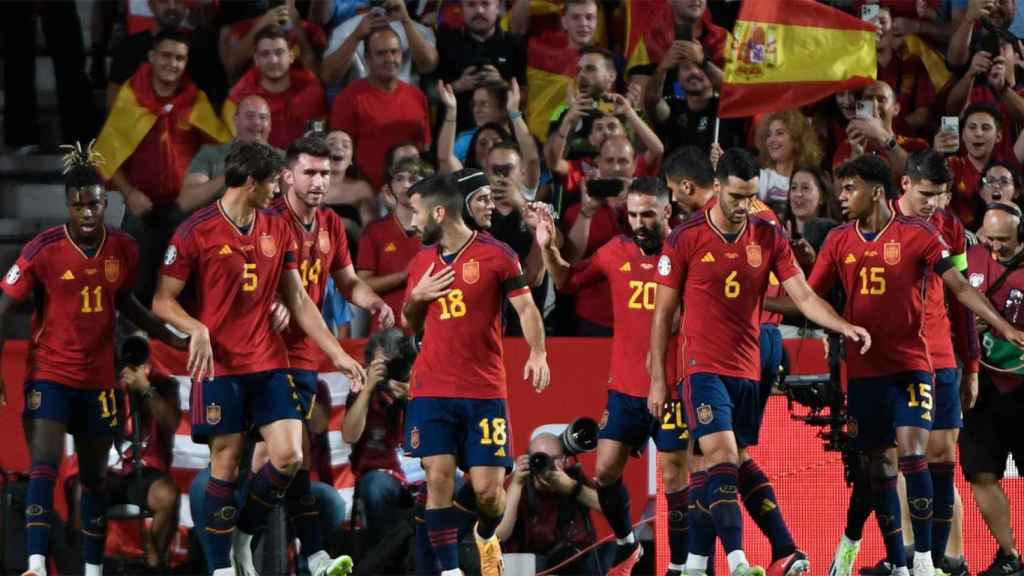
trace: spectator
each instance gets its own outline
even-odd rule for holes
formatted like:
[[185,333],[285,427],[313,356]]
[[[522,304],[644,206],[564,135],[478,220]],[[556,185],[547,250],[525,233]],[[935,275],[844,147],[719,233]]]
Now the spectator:
[[759,158],[762,166],[759,177],[759,198],[763,201],[776,213],[784,217],[790,188],[789,181],[795,167],[799,165],[818,165],[821,161],[821,148],[815,131],[804,115],[797,108],[766,115],[758,125],[756,137]]
[[462,9],[465,25],[458,28],[444,26],[438,31],[437,48],[440,59],[436,74],[444,82],[451,85],[458,99],[457,130],[464,130],[473,126],[471,98],[474,89],[484,82],[516,79],[520,86],[526,87],[526,45],[523,37],[502,30],[498,24],[499,0],[462,0]]
[[863,90],[863,99],[874,102],[874,111],[871,118],[854,118],[847,124],[846,139],[841,142],[833,158],[832,164],[834,168],[846,161],[864,153],[877,154],[887,161],[896,175],[902,174],[908,154],[928,147],[927,141],[898,134],[893,127],[895,117],[899,112],[900,106],[890,85],[884,82],[877,81]]
[[1021,173],[1017,167],[1010,163],[1002,161],[992,161],[985,170],[978,196],[980,200],[979,205],[979,212],[977,220],[981,222],[980,213],[987,205],[994,203],[1001,203],[1020,206],[1020,191],[1022,187]]
[[344,22],[356,16],[358,12],[369,7],[370,0],[310,0],[307,14],[310,21],[329,34]]
[[[708,11],[706,0],[669,0],[664,8],[657,9],[655,13],[648,15],[656,22],[672,22],[672,27],[666,24],[649,26],[643,36],[643,42],[651,62],[660,62],[673,45],[684,46],[690,60],[696,63],[706,63],[709,76],[721,78],[721,68],[724,64],[726,41],[729,35],[727,30],[714,24]],[[681,40],[676,37],[676,30],[690,30],[691,40]]]
[[365,57],[365,40],[374,28],[390,27],[398,36],[402,53],[402,59],[399,77],[401,81],[417,85],[421,75],[429,74],[437,68],[438,58],[433,30],[415,21],[409,14],[404,0],[387,0],[383,7],[371,9],[370,13],[354,16],[332,31],[321,69],[321,77],[332,92],[337,91],[347,77],[351,80],[364,78],[368,75]]
[[[601,510],[596,491],[587,475],[566,455],[558,438],[550,433],[539,433],[531,440],[528,453],[517,457],[514,471],[508,482],[505,514],[496,531],[505,551],[511,553],[532,553],[538,555],[537,571],[552,568],[597,542],[589,512]],[[596,559],[596,553],[590,553],[558,570],[558,574],[599,574],[603,573]],[[531,455],[540,453],[547,455],[553,464],[549,470],[530,470]]]
[[[421,248],[419,236],[413,231],[411,221],[412,209],[407,192],[417,182],[434,172],[428,165],[418,158],[402,158],[388,168],[388,180],[383,189],[384,200],[391,204],[392,214],[367,224],[360,239],[356,267],[358,275],[394,310],[402,310],[407,276],[407,265]],[[379,327],[374,318],[370,333],[375,332]]]
[[[342,429],[342,439],[352,446],[350,461],[352,473],[356,476],[356,498],[361,502],[369,542],[379,543],[396,526],[400,516],[394,511],[404,503],[410,508],[413,502],[404,485],[404,478],[397,453],[402,444],[404,416],[408,397],[410,372],[415,355],[415,344],[398,329],[393,328],[372,334],[365,351],[365,358],[368,367],[366,385],[357,393],[349,393]],[[395,373],[395,365],[400,365],[399,373]]]
[[346,219],[362,225],[375,219],[378,214],[378,206],[376,193],[353,163],[354,150],[351,137],[342,130],[334,130],[327,135],[326,140],[331,150],[331,177],[330,186],[325,197],[325,204],[337,211]]
[[[984,103],[970,105],[962,115],[962,138],[963,142],[958,155],[949,157],[947,161],[953,174],[952,193],[950,209],[961,220],[965,227],[973,231],[977,230],[981,223],[975,217],[975,206],[983,171],[992,159],[996,146],[1002,137],[1001,127],[1004,119],[992,105]],[[940,131],[935,138],[935,145],[938,150],[949,146],[949,140],[955,140],[956,136],[947,131]]]
[[[896,115],[894,123],[897,132],[926,136],[930,134],[934,123],[931,108],[937,96],[946,86],[948,74],[936,74],[934,78],[929,73],[920,56],[911,52],[903,36],[897,36],[893,26],[893,19],[889,7],[880,4],[877,23],[878,29],[876,42],[877,50],[877,79],[886,83],[893,87],[900,105],[900,112]],[[943,81],[942,85],[935,84]]]
[[258,0],[252,3],[221,2],[220,9],[222,18],[225,22],[219,30],[218,48],[221,61],[230,83],[236,83],[246,70],[254,53],[257,33],[267,26],[276,25],[286,29],[289,47],[295,52],[295,64],[317,73],[319,69],[319,55],[325,46],[326,40],[322,31],[319,27],[301,18],[295,6],[295,0],[287,0],[272,7],[269,0]]
[[[1017,463],[1024,462],[1024,435],[1019,434],[1019,419],[1024,410],[1024,388],[1019,371],[1019,354],[1013,346],[984,330],[983,347],[986,362],[981,374],[976,404],[964,404],[963,428],[960,435],[960,462],[989,531],[999,544],[992,566],[982,574],[1019,574],[1022,567],[1010,521],[1010,504],[1000,483],[1006,470],[1009,454]],[[1017,327],[1024,325],[1024,318],[1019,313],[1019,295],[1024,289],[1024,273],[1021,269],[1020,211],[1013,207],[1002,207],[985,212],[981,232],[986,244],[972,247],[967,253],[971,284],[984,294],[999,313]],[[1002,361],[996,359],[998,352],[1004,352]]]
[[672,198],[674,203],[684,215],[690,215],[703,209],[706,204],[713,196],[714,170],[706,153],[695,146],[687,146],[676,150],[669,155],[663,163],[662,172],[667,185],[672,193]]
[[[595,44],[595,39],[598,29],[599,8],[596,0],[566,0],[563,6],[559,27],[542,30],[527,36],[528,48],[527,64],[532,68],[542,70],[549,68],[552,63],[539,60],[550,58],[555,53],[560,60],[579,60],[580,51]],[[551,74],[533,74],[530,79],[530,89],[528,93],[526,115],[531,130],[543,143],[548,137],[547,131],[552,114],[562,101],[570,80],[567,76]],[[528,11],[528,0],[520,0],[515,6]],[[526,35],[530,18],[521,18],[524,25],[521,34]],[[514,26],[510,16],[510,30]]]
[[960,68],[968,65],[971,54],[977,53],[983,44],[986,34],[975,34],[983,30],[989,33],[1008,30],[1015,18],[1016,8],[1014,0],[953,0],[953,14],[954,32],[950,38],[947,53],[947,60],[952,67]]
[[202,144],[229,141],[230,134],[215,114],[206,96],[184,73],[189,51],[188,39],[177,30],[165,30],[156,35],[149,58],[120,90],[114,106],[97,140],[96,148],[107,161],[99,167],[100,172],[124,198],[127,209],[123,228],[139,242],[140,264],[135,291],[140,300],[148,304],[155,289],[156,273],[167,244],[182,216],[175,203],[181,190],[187,168]]
[[614,108],[605,101],[614,91],[614,87],[617,76],[613,54],[607,50],[590,47],[581,51],[577,71],[575,91],[569,90],[565,103],[555,109],[548,131],[548,138],[544,148],[545,158],[549,166],[554,166],[559,158],[574,159],[582,155],[593,155],[595,149],[587,146],[587,139],[590,133],[595,111],[609,113]]
[[[503,82],[487,82],[474,89],[472,99],[472,107],[474,127],[460,132],[456,135],[453,147],[453,156],[464,165],[466,164],[471,141],[481,126],[491,123],[501,124],[508,130],[506,125],[508,118],[508,86]],[[517,109],[511,113],[518,112],[518,107]],[[443,125],[442,129],[448,127]]]
[[[588,195],[585,181],[580,187],[581,201],[567,209],[563,222],[563,228],[567,230],[565,248],[562,254],[568,262],[573,263],[589,256],[608,241],[624,231],[620,212],[625,200],[625,185],[621,194],[611,198],[595,198]],[[575,335],[580,336],[611,337],[612,313],[607,304],[611,296],[607,281],[601,281],[581,290],[576,294],[574,303],[576,318]],[[605,139],[597,162],[598,172],[589,178],[618,179],[628,183],[635,173],[636,161],[634,148],[624,135],[612,135]]]
[[398,79],[401,53],[399,36],[390,28],[379,28],[372,31],[366,40],[370,76],[352,83],[340,93],[333,103],[330,120],[330,130],[341,130],[349,134],[356,149],[356,164],[376,190],[384,184],[385,157],[389,148],[395,144],[408,141],[415,142],[422,150],[429,146],[431,138],[426,98],[419,89]]
[[835,208],[836,201],[830,176],[817,165],[802,165],[795,170],[791,179],[785,218],[787,230],[792,240],[806,240],[816,253],[821,247],[829,231],[837,225],[838,220]]
[[325,120],[327,113],[325,95],[317,77],[308,69],[292,67],[294,56],[288,45],[286,31],[278,25],[271,25],[257,32],[254,41],[253,65],[232,88],[223,107],[222,118],[231,131],[235,134],[234,116],[239,102],[246,96],[254,94],[263,97],[270,107],[272,117],[269,144],[279,149],[285,149],[308,130],[310,122]]
[[[106,87],[106,100],[108,109],[112,108],[121,85],[129,80],[139,67],[147,61],[147,54],[152,49],[154,36],[163,30],[176,30],[184,24],[187,9],[184,4],[178,0],[148,0],[148,4],[155,21],[155,27],[130,34],[123,38],[111,53],[111,62],[108,83]],[[194,59],[189,62],[188,68],[195,66],[196,60]]]
[[181,192],[176,201],[179,209],[186,214],[205,206],[222,195],[226,188],[224,182],[224,162],[232,143],[237,140],[267,143],[272,125],[270,108],[262,96],[252,94],[241,99],[235,111],[233,120],[236,130],[235,138],[229,143],[203,145],[192,159],[182,185]]
[[[743,145],[745,132],[743,119],[725,119],[716,127],[719,100],[715,88],[704,67],[689,60],[678,46],[673,45],[666,54],[649,80],[644,93],[644,106],[657,134],[669,151],[691,143],[709,155],[717,131],[718,142],[724,149]],[[683,95],[664,96],[666,78],[672,73],[682,89]]]

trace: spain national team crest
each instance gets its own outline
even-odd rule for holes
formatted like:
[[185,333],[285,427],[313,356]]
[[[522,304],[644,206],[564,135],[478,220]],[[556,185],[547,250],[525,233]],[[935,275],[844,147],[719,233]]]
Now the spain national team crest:
[[222,415],[221,412],[221,407],[217,404],[213,403],[206,407],[206,420],[207,424],[212,425],[216,425],[220,423]]
[[409,443],[411,449],[415,450],[419,448],[420,444],[420,432],[418,427],[413,427],[410,433],[410,439]]
[[113,283],[118,281],[120,274],[120,260],[115,258],[111,258],[104,261],[104,274],[107,281]]
[[884,262],[889,265],[897,265],[900,261],[900,242],[888,242],[884,244],[883,257]]
[[36,410],[40,408],[42,400],[42,395],[40,391],[36,390],[33,390],[27,394],[26,401],[26,405],[29,410]]
[[480,273],[479,262],[472,259],[471,261],[464,263],[462,267],[462,273],[463,281],[467,284],[474,284],[480,279]]
[[277,248],[275,239],[271,236],[265,234],[260,236],[259,241],[259,247],[262,254],[268,258],[273,258],[276,254]]
[[326,255],[330,252],[331,246],[330,234],[327,230],[321,229],[318,235],[318,246],[321,253]]
[[748,264],[752,267],[757,268],[761,266],[762,262],[762,255],[761,246],[754,244],[746,245],[746,255]]
[[701,404],[696,410],[696,414],[699,424],[706,425],[711,423],[714,417],[713,410],[711,406],[706,404]]

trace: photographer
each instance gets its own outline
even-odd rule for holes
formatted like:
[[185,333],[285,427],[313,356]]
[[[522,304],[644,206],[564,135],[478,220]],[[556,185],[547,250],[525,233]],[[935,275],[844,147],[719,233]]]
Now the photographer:
[[342,436],[345,442],[353,445],[350,460],[351,468],[356,477],[356,499],[362,502],[368,542],[380,542],[402,517],[394,512],[405,500],[412,504],[404,485],[404,478],[396,451],[401,445],[411,368],[417,352],[412,338],[404,336],[401,330],[393,328],[374,333],[370,338],[365,351],[365,359],[368,365],[366,386],[357,394],[349,394],[342,429]]
[[[495,532],[506,551],[538,554],[538,570],[555,566],[597,541],[591,522],[590,510],[600,511],[597,493],[578,464],[571,463],[558,437],[547,432],[537,435],[530,443],[529,454],[519,455],[507,489],[507,503],[504,517]],[[604,572],[596,565],[595,554],[587,554],[571,564],[558,570],[558,574],[599,574]]]

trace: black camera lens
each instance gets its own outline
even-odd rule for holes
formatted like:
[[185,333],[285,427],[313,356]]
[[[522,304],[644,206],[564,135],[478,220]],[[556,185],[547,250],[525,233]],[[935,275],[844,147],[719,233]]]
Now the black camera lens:
[[542,474],[554,469],[554,459],[549,455],[542,452],[536,452],[529,455],[529,471],[533,474]]
[[588,452],[596,449],[598,437],[598,424],[593,418],[583,417],[572,422],[563,432],[560,438],[563,448],[567,454],[573,455]]

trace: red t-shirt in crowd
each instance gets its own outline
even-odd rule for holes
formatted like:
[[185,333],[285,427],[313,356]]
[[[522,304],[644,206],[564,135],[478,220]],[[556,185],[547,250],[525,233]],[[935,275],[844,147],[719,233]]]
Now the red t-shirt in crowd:
[[800,273],[787,238],[776,224],[750,215],[741,231],[731,239],[719,231],[711,221],[710,209],[706,209],[688,219],[674,230],[663,248],[655,277],[657,283],[680,291],[683,309],[681,328],[686,377],[698,373],[708,373],[757,381],[760,377],[760,346],[759,339],[761,312],[771,273],[782,282]]
[[426,314],[421,350],[414,365],[411,381],[411,396],[484,399],[504,399],[507,395],[501,336],[501,312],[503,299],[530,294],[517,254],[507,245],[487,235],[475,234],[449,265],[441,257],[439,245],[424,247],[409,265],[406,298],[430,265],[434,264],[434,273],[448,266],[454,268],[455,276],[448,295],[429,304]]
[[[569,202],[579,200],[581,183],[589,177],[598,177],[599,171],[594,158],[583,158],[576,160],[571,160],[567,162],[569,166],[568,171],[563,179],[563,186],[564,194]],[[646,157],[642,154],[637,154],[633,177],[648,176],[658,176],[659,164],[651,165],[647,164]]]
[[[599,282],[609,284],[614,320],[613,348],[609,388],[624,394],[636,397],[647,397],[650,387],[650,378],[646,368],[647,355],[650,349],[650,327],[653,315],[657,285],[654,281],[655,269],[660,254],[646,255],[631,237],[621,234],[600,247],[592,256],[573,265],[564,292],[575,293],[581,289]],[[676,355],[670,353],[666,358],[666,383],[670,389],[667,397],[675,397],[676,367]],[[669,350],[675,350],[676,337],[672,336]]]
[[971,160],[963,155],[947,157],[947,163],[953,175],[953,180],[951,184],[951,195],[950,210],[963,222],[964,226],[973,230],[977,230],[981,224],[977,217],[976,210],[981,182],[983,175]]
[[[897,142],[908,154],[929,148],[929,144],[924,139],[896,135]],[[838,147],[833,158],[832,167],[834,169],[843,163],[853,158],[853,149],[848,139],[844,138]],[[865,153],[878,155],[889,163],[888,152],[883,145],[876,145],[872,142],[866,148]]]
[[283,271],[297,269],[296,245],[289,222],[272,210],[258,210],[247,231],[237,228],[223,212],[219,201],[198,211],[177,228],[165,255],[163,274],[184,282],[194,275],[196,284],[196,307],[192,315],[209,329],[216,376],[246,374],[287,368],[289,364],[284,339],[270,327],[270,308],[277,296],[279,282]]
[[925,289],[930,275],[944,273],[951,265],[950,250],[934,227],[923,219],[900,216],[894,212],[885,227],[870,240],[866,239],[855,221],[832,229],[819,253],[808,283],[820,295],[826,295],[838,281],[847,293],[843,315],[846,320],[867,330],[872,337],[872,345],[865,355],[859,353],[859,343],[848,343],[847,365],[849,379],[871,378],[911,371],[933,372],[924,330]]
[[[307,227],[292,210],[282,195],[274,201],[273,208],[290,224],[297,243],[298,268],[303,284],[312,301],[320,308],[328,280],[335,272],[351,265],[344,222],[332,209],[317,208],[312,226]],[[312,339],[293,321],[283,335],[287,347],[290,368],[317,371],[322,364],[324,355]]]
[[[396,450],[402,446],[405,405],[394,400],[388,393],[374,391],[369,403],[364,430],[359,440],[353,445],[349,460],[352,472],[357,476],[376,470],[388,470],[400,478],[403,474]],[[345,408],[350,409],[358,395],[349,393]]]
[[77,389],[98,390],[111,388],[115,382],[113,335],[118,297],[123,292],[127,293],[134,285],[138,262],[138,247],[130,236],[116,229],[103,227],[104,236],[97,250],[89,256],[71,240],[66,226],[56,226],[43,231],[23,248],[17,260],[0,283],[0,287],[7,296],[20,302],[35,295],[35,310],[32,320],[32,336],[27,357],[27,380],[46,379]]
[[[676,40],[674,23],[674,16],[669,2],[664,2],[660,13],[651,15],[654,21],[661,24],[649,26],[643,38],[650,62],[656,64],[660,62],[672,43]],[[697,39],[703,47],[706,59],[710,60],[720,67],[724,65],[726,44],[729,34],[727,30],[713,23],[710,12],[706,10],[701,19],[701,33]]]
[[[271,129],[268,141],[270,145],[283,150],[305,133],[311,120],[322,119],[327,117],[326,96],[318,78],[310,71],[303,68],[293,68],[289,70],[290,82],[289,88],[281,92],[270,92],[263,87],[260,82],[261,75],[258,69],[254,67],[248,70],[232,88],[227,99],[236,105],[246,97],[255,94],[264,98],[268,104],[271,114]],[[234,128],[234,119],[225,117],[224,121]]]
[[422,91],[410,84],[398,80],[395,90],[388,92],[375,87],[365,78],[350,83],[334,100],[330,116],[330,130],[344,130],[354,140],[356,164],[368,178],[375,189],[379,189],[383,184],[387,151],[393,146],[405,142],[412,142],[424,149],[431,143],[431,136],[426,98]]
[[[370,223],[364,229],[359,241],[356,269],[360,271],[369,271],[375,276],[384,276],[406,270],[408,265],[421,248],[420,237],[412,231],[406,231],[394,214]],[[404,303],[405,287],[401,286],[387,292],[379,294],[398,317]],[[372,320],[371,333],[381,328],[375,315]]]
[[894,119],[894,128],[897,133],[909,134],[914,132],[906,122],[905,118],[920,108],[930,108],[936,99],[936,95],[943,87],[934,85],[920,57],[907,53],[903,50],[896,50],[886,67],[879,67],[877,71],[877,79],[885,82],[892,88],[900,107],[900,112]]
[[[574,299],[576,316],[589,322],[611,328],[613,321],[612,311],[608,304],[612,295],[607,281],[599,281],[579,290]],[[602,205],[595,212],[591,219],[587,245],[582,256],[586,258],[591,256],[603,245],[618,235],[626,232],[619,215],[614,209],[606,205]],[[564,231],[567,235],[579,216],[581,204],[577,203],[568,208],[564,217]]]

